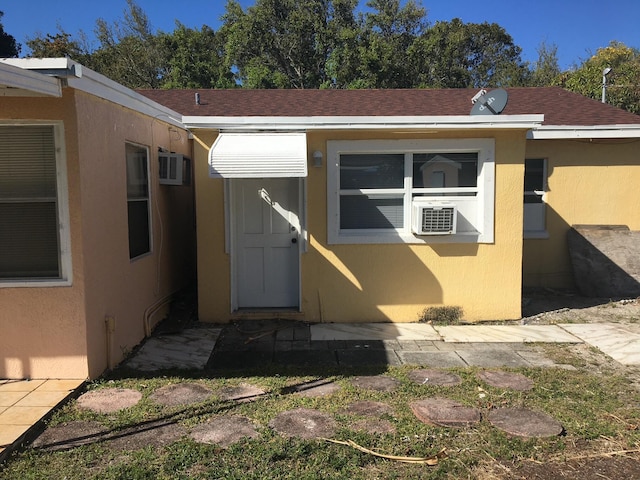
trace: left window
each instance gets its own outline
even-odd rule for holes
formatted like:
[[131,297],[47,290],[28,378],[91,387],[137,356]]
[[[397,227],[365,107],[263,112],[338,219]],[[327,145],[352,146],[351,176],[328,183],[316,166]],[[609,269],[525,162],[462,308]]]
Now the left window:
[[149,175],[148,148],[127,142],[126,151],[127,195],[129,250],[130,260],[151,252],[149,203]]
[[66,178],[63,141],[63,128],[61,124],[38,124],[0,125],[0,282],[5,285],[25,285],[49,283],[53,284],[70,283],[70,267],[68,213]]

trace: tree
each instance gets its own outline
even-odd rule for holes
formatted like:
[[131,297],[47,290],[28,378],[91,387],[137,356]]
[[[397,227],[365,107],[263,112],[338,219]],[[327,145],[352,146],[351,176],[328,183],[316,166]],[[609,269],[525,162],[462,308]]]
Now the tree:
[[148,18],[142,9],[132,0],[127,0],[128,9],[124,13],[124,18],[122,22],[115,22],[111,25],[102,19],[97,19],[95,32],[100,45],[89,57],[87,66],[130,88],[159,88],[162,84],[166,69],[166,56],[157,36],[153,34]]
[[628,47],[622,43],[613,41],[606,47],[598,49],[595,55],[586,60],[575,69],[565,72],[557,79],[555,83],[567,89],[591,98],[601,99],[603,70],[611,67],[611,72],[607,77],[607,103],[627,110],[633,113],[640,113],[640,52],[636,49]]
[[225,63],[224,41],[221,35],[217,34],[207,26],[203,26],[200,30],[188,28],[178,22],[175,29],[171,34],[163,33],[159,35],[159,41],[164,50],[167,61],[166,72],[161,84],[161,88],[232,88],[236,86],[232,71]]
[[[21,48],[13,36],[5,32],[2,23],[0,22],[0,58],[8,58],[17,57],[20,53]],[[0,20],[1,20],[4,15],[4,12],[0,11]]]
[[521,58],[521,48],[515,45],[511,36],[500,25],[485,23],[479,24],[469,23],[465,24],[458,17],[450,21],[439,21],[419,38],[410,51],[410,62],[414,67],[414,74],[418,84],[425,87],[454,88],[497,86],[515,86],[522,85],[527,81],[528,70]]
[[31,56],[38,58],[48,58],[69,57],[81,63],[86,63],[89,54],[86,49],[82,47],[79,41],[73,39],[71,34],[66,32],[59,26],[59,31],[55,34],[37,35],[27,40],[27,45],[31,50]]
[[409,88],[414,86],[414,78],[411,71],[412,66],[408,59],[408,53],[416,40],[424,31],[426,27],[426,11],[413,0],[407,1],[403,8],[398,0],[368,0],[367,5],[370,10],[364,16],[361,28],[362,31],[358,49],[359,59],[358,78],[352,79],[351,86],[375,88]]
[[221,30],[227,39],[226,48],[229,64],[236,67],[241,84],[247,88],[318,88],[322,86],[328,86],[333,82],[326,66],[341,31],[351,24],[357,0],[259,0],[245,12],[236,0],[228,0],[223,18],[224,24]]
[[534,64],[531,73],[531,77],[529,83],[530,86],[549,86],[554,84],[554,83],[561,73],[557,54],[558,48],[555,44],[548,45],[544,42],[542,42],[537,49],[538,55],[538,59]]

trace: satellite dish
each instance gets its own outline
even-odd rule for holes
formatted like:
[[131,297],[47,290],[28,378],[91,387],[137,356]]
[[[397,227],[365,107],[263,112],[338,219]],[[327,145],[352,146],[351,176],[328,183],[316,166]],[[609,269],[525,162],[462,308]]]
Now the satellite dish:
[[474,96],[475,101],[470,113],[470,115],[499,115],[504,109],[508,100],[508,94],[506,90],[499,88],[483,94]]

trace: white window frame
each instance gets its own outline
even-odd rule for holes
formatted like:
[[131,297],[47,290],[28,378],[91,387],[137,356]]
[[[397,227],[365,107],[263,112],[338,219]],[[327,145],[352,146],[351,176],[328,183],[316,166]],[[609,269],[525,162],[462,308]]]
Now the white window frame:
[[[146,199],[130,199],[127,191],[127,246],[130,251],[131,233],[128,226],[128,206],[130,202],[139,202],[143,200],[147,202],[148,238],[149,247],[147,251],[133,257],[129,257],[130,261],[133,262],[139,259],[152,254],[153,250],[153,235],[152,212],[152,184],[150,158],[150,149],[148,146],[129,141],[125,141],[125,169],[128,169],[128,159],[126,153],[126,146],[128,145],[145,150],[146,154],[147,191],[147,195]],[[128,176],[125,182],[128,189]]]
[[[491,138],[466,139],[401,140],[344,140],[327,142],[327,210],[328,244],[410,243],[420,244],[429,243],[493,243],[494,239],[495,160],[495,140]],[[478,152],[478,168],[477,187],[456,187],[456,192],[468,192],[476,194],[475,199],[477,210],[476,229],[472,232],[460,232],[451,235],[421,236],[411,233],[411,203],[414,194],[425,193],[425,189],[415,189],[412,185],[412,154],[433,153],[469,153]],[[362,154],[364,153],[387,154],[405,154],[405,174],[404,187],[400,189],[380,189],[378,194],[403,194],[404,227],[398,229],[372,230],[340,230],[340,154]],[[428,189],[430,193],[450,193],[452,188]],[[470,197],[447,196],[441,198],[453,202]],[[367,193],[376,193],[375,189],[367,189]]]
[[47,278],[43,279],[39,278],[0,279],[0,288],[29,287],[59,287],[70,286],[73,282],[71,248],[70,223],[67,168],[64,125],[63,121],[1,121],[0,126],[27,126],[40,125],[53,127],[56,164],[56,177],[58,224],[59,252],[60,277],[55,279]]
[[[541,203],[524,203],[524,197],[523,200],[523,237],[526,239],[547,239],[549,236],[546,226],[548,179],[548,162],[547,158],[535,157],[537,158],[528,158],[525,160],[542,160],[543,164],[542,181],[542,190],[524,191],[524,196],[536,196],[541,199]],[[542,210],[537,212],[538,216],[542,216],[542,228],[528,228],[528,223],[533,223],[527,221],[527,209]]]

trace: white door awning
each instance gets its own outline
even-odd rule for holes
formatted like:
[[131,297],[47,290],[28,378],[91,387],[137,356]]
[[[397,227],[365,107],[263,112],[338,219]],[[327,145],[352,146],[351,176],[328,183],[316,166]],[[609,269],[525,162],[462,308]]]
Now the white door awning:
[[256,133],[220,133],[209,152],[209,176],[215,178],[266,178],[307,177],[307,152],[306,133],[302,132],[288,133],[272,133],[258,132]]

